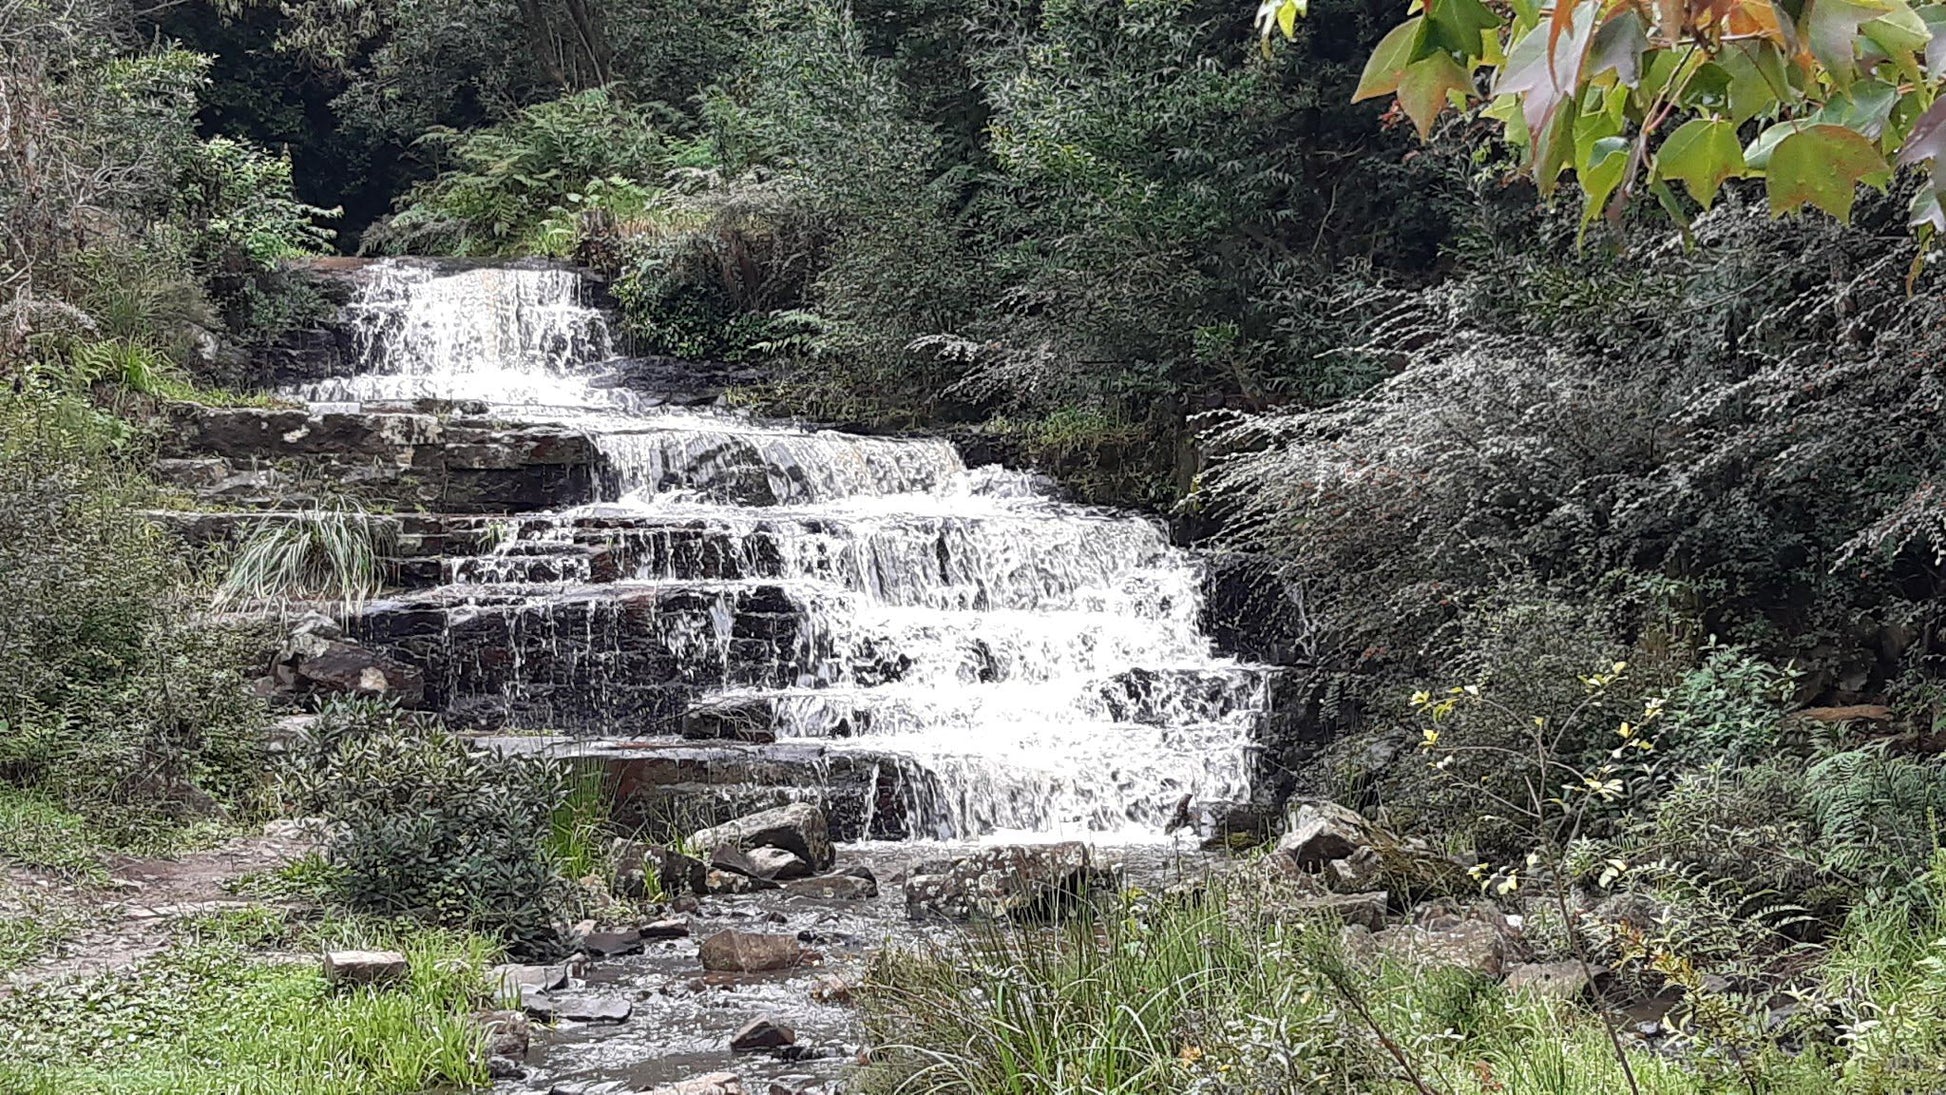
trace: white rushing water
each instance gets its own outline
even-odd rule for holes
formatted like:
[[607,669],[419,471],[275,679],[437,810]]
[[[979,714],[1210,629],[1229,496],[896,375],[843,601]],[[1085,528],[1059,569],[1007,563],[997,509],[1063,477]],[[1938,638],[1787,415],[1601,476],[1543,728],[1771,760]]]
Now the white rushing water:
[[[1034,476],[995,468],[968,469],[943,439],[866,437],[757,421],[722,411],[651,408],[641,396],[587,383],[615,350],[606,320],[573,272],[543,267],[449,268],[392,261],[375,265],[350,310],[359,374],[301,388],[304,399],[336,403],[433,397],[488,401],[506,418],[566,420],[592,433],[607,465],[605,499],[545,520],[522,520],[522,533],[493,556],[456,562],[452,580],[544,598],[521,564],[550,538],[566,542],[576,522],[603,517],[647,530],[703,531],[727,549],[715,575],[651,553],[620,584],[712,590],[726,607],[740,588],[782,587],[802,620],[793,638],[799,679],[720,689],[697,703],[766,711],[779,738],[819,738],[832,750],[857,750],[919,773],[906,809],[925,835],[947,838],[1059,834],[1105,839],[1153,839],[1184,796],[1200,801],[1248,798],[1251,730],[1267,704],[1264,673],[1217,656],[1199,626],[1200,576],[1195,562],[1146,517],[1063,504]],[[699,641],[730,648],[728,608]]]

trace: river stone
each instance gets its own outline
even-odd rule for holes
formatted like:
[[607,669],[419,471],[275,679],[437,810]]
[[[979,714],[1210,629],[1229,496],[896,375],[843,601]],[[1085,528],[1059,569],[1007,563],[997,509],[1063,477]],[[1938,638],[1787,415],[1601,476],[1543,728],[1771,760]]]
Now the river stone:
[[394,951],[361,950],[328,951],[323,958],[323,971],[326,983],[336,986],[385,984],[405,979],[409,971],[408,959],[404,954]]
[[745,1090],[738,1076],[734,1073],[718,1072],[650,1089],[641,1095],[744,1095]]
[[305,631],[291,636],[277,656],[270,674],[280,687],[300,694],[320,694],[394,698],[408,708],[424,702],[425,682],[421,671],[378,652],[353,643],[329,639]]
[[1591,981],[1580,961],[1567,960],[1547,963],[1526,963],[1513,966],[1507,972],[1505,987],[1511,991],[1524,992],[1547,999],[1567,1002],[1577,1000],[1588,991]]
[[632,1013],[632,1003],[624,997],[609,995],[586,995],[556,996],[540,991],[528,991],[523,995],[522,1009],[527,1015],[546,1021],[562,1020],[587,1023],[618,1023],[626,1021]]
[[727,930],[705,938],[699,947],[699,956],[704,969],[717,972],[756,972],[788,969],[798,967],[806,961],[807,954],[795,936]]
[[739,895],[778,889],[778,883],[748,874],[726,870],[710,869],[706,877],[706,892],[715,895]]
[[874,879],[846,873],[795,879],[783,885],[784,892],[795,895],[832,900],[864,900],[878,896],[878,886]]
[[665,940],[688,937],[691,933],[690,923],[685,919],[678,917],[660,919],[646,923],[640,929],[640,935],[645,940]]
[[1097,891],[1114,885],[1114,870],[1093,865],[1088,848],[1076,841],[1045,845],[1017,845],[986,848],[964,856],[914,865],[903,887],[908,916],[914,919],[941,917],[952,920],[999,919],[1042,921],[1060,918]]
[[1287,857],[1306,870],[1319,871],[1330,861],[1346,859],[1369,844],[1370,828],[1365,819],[1350,809],[1325,800],[1310,800],[1297,803],[1292,811],[1286,833],[1277,842],[1275,851]]
[[803,878],[812,874],[810,866],[800,857],[783,849],[767,846],[761,846],[748,852],[748,860],[754,866],[759,877],[779,881]]
[[764,1016],[749,1021],[730,1038],[729,1047],[734,1052],[750,1052],[792,1045],[796,1042],[796,1035],[793,1029],[770,1016]]
[[747,850],[767,845],[791,852],[809,864],[814,871],[828,870],[836,860],[831,841],[828,822],[822,809],[807,803],[793,803],[788,805],[746,816],[694,833],[690,839],[696,847],[712,849],[725,845]]

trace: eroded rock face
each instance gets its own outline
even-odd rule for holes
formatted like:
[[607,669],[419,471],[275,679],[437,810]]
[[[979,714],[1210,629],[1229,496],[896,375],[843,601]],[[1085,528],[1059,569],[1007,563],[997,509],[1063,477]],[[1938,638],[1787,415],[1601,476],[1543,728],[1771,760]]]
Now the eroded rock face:
[[996,919],[1043,921],[1061,918],[1096,893],[1115,886],[1115,871],[1093,863],[1088,847],[1075,841],[1055,844],[990,847],[958,858],[921,863],[912,868],[903,887],[908,915],[914,919],[940,917],[953,920]]
[[793,1029],[775,1018],[765,1016],[751,1020],[732,1035],[729,1045],[733,1052],[751,1052],[784,1047],[796,1043],[796,1035]]
[[1406,925],[1375,932],[1374,937],[1379,949],[1395,958],[1417,965],[1457,967],[1487,978],[1498,979],[1504,974],[1509,957],[1509,948],[1502,932],[1493,925],[1479,920],[1451,920],[1427,925]]
[[806,803],[792,804],[739,818],[692,834],[691,840],[696,846],[711,849],[727,845],[746,851],[766,846],[786,851],[798,857],[816,871],[828,870],[836,862],[828,824],[823,810]]
[[617,839],[614,848],[617,882],[624,896],[639,898],[647,896],[649,879],[654,879],[658,891],[665,897],[706,894],[708,865],[694,858],[660,845]]
[[407,708],[420,706],[425,700],[425,680],[419,670],[384,654],[358,644],[325,637],[317,632],[298,632],[287,641],[272,664],[270,676],[280,690],[301,695],[342,695],[394,699]]

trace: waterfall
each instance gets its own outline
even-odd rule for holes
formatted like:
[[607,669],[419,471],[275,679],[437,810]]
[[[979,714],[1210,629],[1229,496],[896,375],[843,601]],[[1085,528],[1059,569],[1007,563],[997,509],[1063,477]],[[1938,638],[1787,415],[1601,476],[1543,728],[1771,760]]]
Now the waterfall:
[[[1201,572],[1152,519],[1061,502],[1048,484],[1023,472],[965,466],[949,442],[923,437],[869,437],[758,420],[716,408],[674,409],[592,382],[614,353],[615,339],[575,272],[542,266],[456,268],[391,261],[376,264],[346,313],[354,329],[358,373],[297,390],[306,399],[336,403],[430,397],[486,401],[501,418],[568,422],[591,435],[604,463],[600,495],[581,507],[509,521],[510,535],[490,551],[450,559],[438,598],[452,628],[493,628],[514,662],[490,686],[558,712],[597,707],[608,720],[673,695],[670,718],[733,714],[787,743],[809,743],[900,774],[901,807],[914,834],[946,838],[1081,834],[1094,839],[1154,839],[1181,799],[1237,800],[1249,797],[1252,735],[1267,706],[1267,671],[1218,656],[1200,629]],[[624,698],[571,704],[566,688]],[[589,651],[569,658],[559,647],[568,632]]]

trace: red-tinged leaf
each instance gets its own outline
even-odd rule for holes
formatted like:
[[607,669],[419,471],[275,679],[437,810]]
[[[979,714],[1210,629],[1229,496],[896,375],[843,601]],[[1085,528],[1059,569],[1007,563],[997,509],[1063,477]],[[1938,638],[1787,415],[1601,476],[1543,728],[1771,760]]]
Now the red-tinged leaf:
[[1925,70],[1935,80],[1946,74],[1946,5],[1931,4],[1919,9],[1919,13],[1932,35],[1925,48]]
[[1416,16],[1400,24],[1383,37],[1368,60],[1351,101],[1355,102],[1396,93],[1407,68],[1412,62],[1420,44],[1425,25],[1425,18]]
[[1564,0],[1556,10],[1572,10],[1572,21],[1566,33],[1557,35],[1555,26],[1536,27],[1516,43],[1500,75],[1495,94],[1518,94],[1521,99],[1523,113],[1529,133],[1538,136],[1552,131],[1553,122],[1564,104],[1575,96],[1594,27],[1594,4],[1570,5]]
[[1448,104],[1450,92],[1472,93],[1473,87],[1469,71],[1444,52],[1438,52],[1409,64],[1401,80],[1397,95],[1400,106],[1413,121],[1422,139],[1428,136],[1433,123]]
[[1915,121],[1900,149],[1897,159],[1900,165],[1909,166],[1946,155],[1946,96],[1941,96]]
[[1765,174],[1772,213],[1780,216],[1810,204],[1841,220],[1848,220],[1854,200],[1856,187],[1861,181],[1881,186],[1890,179],[1890,169],[1871,140],[1855,131],[1836,124],[1811,125],[1784,138],[1771,154]]
[[1742,147],[1734,124],[1731,120],[1697,118],[1687,122],[1672,133],[1656,153],[1655,173],[1659,178],[1680,180],[1692,198],[1707,209],[1726,180],[1744,175],[1746,168]]

